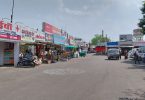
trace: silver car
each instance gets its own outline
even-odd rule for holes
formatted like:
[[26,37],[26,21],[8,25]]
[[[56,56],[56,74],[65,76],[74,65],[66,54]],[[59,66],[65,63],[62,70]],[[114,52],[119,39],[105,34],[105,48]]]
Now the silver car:
[[119,49],[109,49],[107,53],[107,56],[109,60],[111,59],[115,59],[119,60],[120,52],[119,54]]

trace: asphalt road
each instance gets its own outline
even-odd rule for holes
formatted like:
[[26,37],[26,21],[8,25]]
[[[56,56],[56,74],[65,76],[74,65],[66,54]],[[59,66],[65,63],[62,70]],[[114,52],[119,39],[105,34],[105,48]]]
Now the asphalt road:
[[73,59],[67,62],[60,62],[55,64],[43,65],[40,66],[35,68],[0,68],[0,100],[145,100],[145,66],[144,64],[136,65],[130,60],[107,60],[105,56],[89,55],[87,57],[83,58]]

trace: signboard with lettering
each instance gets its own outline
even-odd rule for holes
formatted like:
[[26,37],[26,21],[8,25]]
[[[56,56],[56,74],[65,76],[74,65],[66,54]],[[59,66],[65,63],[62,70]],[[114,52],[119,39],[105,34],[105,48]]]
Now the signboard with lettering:
[[70,39],[70,45],[76,45],[76,44],[75,40]]
[[37,30],[32,29],[28,27],[22,27],[21,32],[22,32],[22,36],[21,40],[24,42],[35,42],[35,35],[37,32]]
[[124,35],[120,35],[120,41],[132,41],[133,39],[133,35],[131,34],[122,34]]
[[15,25],[11,23],[1,20],[0,21],[0,39],[9,40],[21,40],[21,35],[19,29],[19,25]]
[[117,42],[107,42],[107,47],[119,47],[119,43]]
[[61,29],[58,28],[45,22],[43,22],[42,28],[43,32],[51,34],[56,34],[61,35]]
[[53,42],[53,38],[51,34],[45,33],[45,41],[48,42]]
[[53,38],[54,44],[64,45],[65,43],[65,37],[55,34],[54,33]]
[[145,42],[143,41],[141,42],[133,42],[133,46],[145,46]]
[[133,41],[123,41],[118,43],[120,44],[118,45],[123,46],[133,46]]
[[38,42],[45,42],[45,33],[43,32],[37,31],[35,35],[35,41]]

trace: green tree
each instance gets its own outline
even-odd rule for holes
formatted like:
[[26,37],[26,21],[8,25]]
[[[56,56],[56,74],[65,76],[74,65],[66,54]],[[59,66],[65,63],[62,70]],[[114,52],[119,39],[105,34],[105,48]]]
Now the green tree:
[[139,20],[141,21],[139,22],[138,25],[142,30],[143,34],[145,34],[145,1],[143,1],[143,7],[141,9],[142,15],[143,13],[143,18]]
[[95,38],[92,38],[91,43],[92,45],[96,45],[103,42],[109,42],[111,40],[109,38],[105,37],[101,36],[103,35],[98,34],[93,37]]

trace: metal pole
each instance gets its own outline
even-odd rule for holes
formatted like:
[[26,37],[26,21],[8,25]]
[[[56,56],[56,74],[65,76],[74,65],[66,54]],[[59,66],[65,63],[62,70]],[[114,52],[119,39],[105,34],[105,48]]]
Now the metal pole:
[[13,0],[12,9],[11,20],[11,24],[13,22],[13,18],[14,6],[14,0]]

